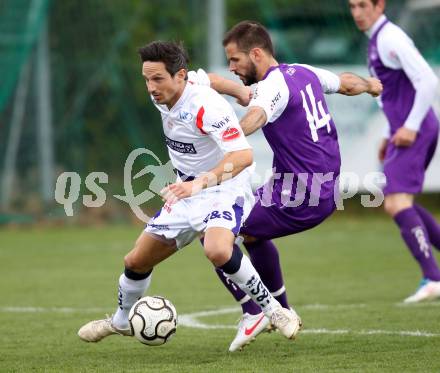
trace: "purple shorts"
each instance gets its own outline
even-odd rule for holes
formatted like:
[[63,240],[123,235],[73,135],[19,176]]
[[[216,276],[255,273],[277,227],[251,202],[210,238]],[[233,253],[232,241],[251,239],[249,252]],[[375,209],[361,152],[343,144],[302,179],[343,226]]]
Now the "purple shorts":
[[393,144],[389,143],[386,152],[384,163],[384,172],[387,182],[383,190],[385,195],[396,193],[418,194],[422,191],[425,173],[434,155],[437,145],[439,128],[437,121],[426,123],[420,131],[414,144],[409,147],[397,147]]
[[281,207],[275,204],[270,206],[263,206],[260,200],[255,204],[240,231],[240,233],[260,239],[272,239],[302,232],[312,228],[318,225],[331,215],[336,208],[336,206],[333,198],[329,198],[320,202],[318,206],[309,207],[308,205],[296,207]]

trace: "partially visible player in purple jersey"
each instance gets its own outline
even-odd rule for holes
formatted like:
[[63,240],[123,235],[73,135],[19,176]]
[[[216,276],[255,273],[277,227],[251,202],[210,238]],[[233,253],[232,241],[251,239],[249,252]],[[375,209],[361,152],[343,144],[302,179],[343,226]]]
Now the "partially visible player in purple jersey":
[[422,191],[425,172],[434,154],[438,140],[439,122],[432,108],[438,84],[438,78],[416,48],[413,42],[402,29],[388,20],[384,14],[385,0],[349,0],[350,9],[357,27],[369,37],[368,56],[368,64],[371,73],[383,82],[384,89],[379,101],[389,123],[386,135],[380,147],[379,158],[383,162],[387,183],[384,189],[385,199],[385,210],[394,220],[400,229],[402,237],[415,259],[419,264],[423,274],[423,278],[417,291],[404,300],[409,303],[440,298],[440,271],[431,249],[432,244],[440,250],[440,226],[429,212],[414,202],[414,196]]
[[[225,36],[223,42],[230,70],[238,76],[246,86],[257,83],[251,99],[248,88],[210,73],[211,86],[218,91],[235,97],[243,104],[248,106],[247,114],[239,121],[245,134],[249,135],[261,128],[274,154],[272,179],[257,191],[258,200],[240,231],[244,238],[244,244],[255,267],[271,292],[285,308],[289,307],[283,281],[278,252],[271,239],[301,232],[313,228],[330,216],[335,209],[335,201],[338,190],[337,182],[340,170],[340,156],[337,132],[324,98],[324,93],[340,93],[348,95],[355,95],[367,92],[375,96],[381,93],[382,87],[379,80],[372,78],[364,79],[350,73],[345,73],[338,76],[328,71],[301,64],[279,64],[274,57],[274,51],[269,34],[263,26],[255,22],[243,21],[232,28]],[[230,352],[240,349],[250,341],[270,323],[251,299],[218,271],[220,277],[236,299],[242,304],[243,314],[236,337],[230,347]]]

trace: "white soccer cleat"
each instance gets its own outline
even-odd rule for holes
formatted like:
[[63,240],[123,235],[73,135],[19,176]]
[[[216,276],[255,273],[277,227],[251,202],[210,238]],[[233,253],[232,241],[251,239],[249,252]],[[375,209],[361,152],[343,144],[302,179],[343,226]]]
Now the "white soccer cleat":
[[415,293],[404,300],[404,303],[417,303],[417,302],[433,300],[439,298],[440,298],[440,281],[432,281],[428,279],[423,279],[421,282],[419,287]]
[[271,324],[279,330],[286,338],[290,339],[294,339],[302,327],[302,322],[300,318],[293,309],[289,309],[278,307],[274,311],[270,318]]
[[130,329],[123,329],[125,330],[118,329],[113,326],[111,317],[107,317],[106,319],[95,320],[88,323],[82,326],[78,331],[78,335],[83,341],[88,342],[98,342],[104,338],[111,335],[116,334],[127,336],[131,336],[132,334]]
[[256,337],[259,334],[267,328],[270,324],[270,320],[262,312],[255,315],[244,313],[238,325],[238,330],[236,335],[229,348],[230,353],[241,349],[253,341]]

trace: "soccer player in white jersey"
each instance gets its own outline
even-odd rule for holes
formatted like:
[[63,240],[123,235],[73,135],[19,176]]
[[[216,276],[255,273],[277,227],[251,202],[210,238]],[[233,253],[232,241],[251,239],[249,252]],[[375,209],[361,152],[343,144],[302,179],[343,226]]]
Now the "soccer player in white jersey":
[[432,108],[438,85],[438,78],[417,49],[412,41],[401,28],[389,21],[384,14],[385,0],[348,0],[353,18],[359,30],[363,31],[369,39],[368,54],[368,63],[371,74],[378,77],[383,83],[384,89],[379,102],[388,121],[387,132],[379,150],[379,157],[383,164],[387,182],[384,189],[385,201],[384,207],[387,214],[392,217],[399,228],[403,239],[414,258],[419,264],[423,277],[416,292],[404,300],[409,303],[440,298],[440,269],[432,251],[432,244],[440,251],[440,225],[428,211],[414,201],[414,197],[422,191],[425,172],[435,152],[438,140],[439,122]]
[[128,315],[132,306],[149,287],[153,268],[178,250],[189,244],[193,239],[204,233],[204,252],[216,268],[220,268],[256,302],[275,326],[289,339],[293,339],[301,327],[301,321],[294,311],[282,307],[266,288],[250,261],[233,243],[242,223],[249,213],[253,202],[249,167],[253,162],[252,151],[239,125],[236,115],[227,101],[211,88],[188,83],[187,58],[185,51],[179,45],[169,42],[153,42],[139,50],[142,62],[142,73],[145,79],[148,91],[161,114],[169,155],[178,176],[178,181],[161,191],[166,204],[148,224],[137,240],[134,247],[124,259],[125,269],[119,279],[118,306],[114,315],[110,318],[92,321],[83,326],[78,332],[80,339],[89,342],[97,342],[111,334],[130,335]]

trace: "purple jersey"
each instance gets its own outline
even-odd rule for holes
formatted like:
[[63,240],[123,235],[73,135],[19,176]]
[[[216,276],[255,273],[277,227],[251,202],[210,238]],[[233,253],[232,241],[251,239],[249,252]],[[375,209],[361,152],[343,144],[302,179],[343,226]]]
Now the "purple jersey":
[[[391,50],[386,54],[382,56],[378,41],[379,36],[386,32],[383,42],[387,48],[387,43],[397,42],[401,38],[407,38],[405,34],[395,25],[383,17],[370,38],[368,49],[368,65],[371,74],[377,77],[382,81],[383,87],[383,92],[381,96],[382,107],[390,126],[390,135],[394,134],[397,130],[405,124],[413,107],[416,92],[412,82],[403,68],[393,68],[386,66],[383,59],[400,58],[394,50]],[[430,108],[423,120],[420,127],[423,130],[431,130],[435,131],[438,126],[438,121],[432,108]],[[399,35],[398,31],[402,32]]]
[[[341,161],[336,128],[330,115],[324,97],[325,86],[315,72],[322,70],[296,64],[292,65],[280,64],[281,65],[269,68],[264,78],[258,84],[249,106],[260,106],[266,111],[267,123],[263,128],[263,132],[274,153],[273,165],[275,173],[282,174],[275,177],[272,201],[277,205],[282,205],[282,194],[287,194],[286,185],[291,186],[289,195],[294,199],[298,185],[298,175],[303,174],[300,178],[307,177],[307,182],[304,182],[306,196],[305,205],[311,196],[323,200],[334,197],[335,181],[340,172]],[[286,182],[283,188],[283,181],[287,178],[286,174],[293,174],[293,182]],[[339,79],[335,76],[337,83],[337,88],[333,92],[339,88]]]
[[[430,93],[422,89],[421,85],[426,85],[426,81],[437,79],[429,66],[417,50],[412,41],[400,28],[387,20],[385,16],[381,16],[367,33],[370,38],[368,50],[368,63],[371,74],[376,76],[382,81],[384,89],[380,99],[385,114],[389,123],[391,136],[402,126],[419,132],[418,133],[415,143],[409,147],[398,147],[389,141],[384,162],[384,171],[387,181],[384,191],[385,195],[396,193],[403,193],[416,194],[422,191],[425,171],[433,156],[436,148],[439,126],[438,121],[431,106],[436,90],[432,88]],[[423,91],[422,101],[415,98],[420,96]]]

